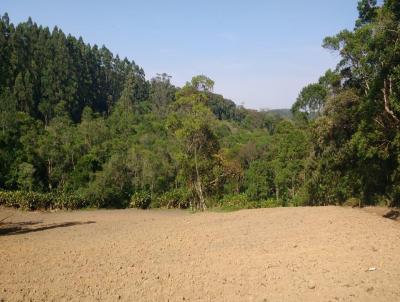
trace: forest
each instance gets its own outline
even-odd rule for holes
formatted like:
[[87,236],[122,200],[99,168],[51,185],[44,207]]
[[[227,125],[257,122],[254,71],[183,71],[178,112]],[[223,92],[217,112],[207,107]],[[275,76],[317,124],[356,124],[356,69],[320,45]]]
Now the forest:
[[0,21],[0,205],[31,209],[42,208],[78,208],[87,207],[110,208],[190,208],[200,210],[213,207],[229,209],[288,206],[349,205],[376,205],[399,206],[400,199],[400,1],[386,0],[381,4],[374,0],[361,0],[358,5],[359,16],[352,30],[345,30],[324,39],[323,47],[340,55],[340,60],[334,70],[327,70],[316,83],[311,83],[301,90],[291,109],[291,115],[247,109],[213,92],[214,81],[204,75],[196,75],[182,87],[175,87],[167,73],[161,73],[151,79],[146,79],[144,70],[133,61],[114,55],[106,47],[87,44],[83,39],[64,34],[61,29],[40,26],[30,19],[15,26],[5,13]]

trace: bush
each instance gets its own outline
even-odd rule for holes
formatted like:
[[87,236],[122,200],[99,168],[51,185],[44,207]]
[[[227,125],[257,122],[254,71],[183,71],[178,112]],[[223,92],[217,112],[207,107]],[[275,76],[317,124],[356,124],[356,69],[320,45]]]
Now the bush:
[[234,210],[237,209],[250,209],[257,208],[261,207],[259,202],[255,201],[251,201],[247,195],[243,193],[241,194],[233,194],[225,195],[220,201],[220,207],[224,209]]
[[135,192],[131,197],[130,203],[130,207],[132,208],[136,208],[145,209],[149,208],[151,201],[151,197],[150,193],[146,192]]
[[88,206],[88,202],[79,196],[74,194],[69,194],[43,193],[32,192],[16,191],[0,191],[0,206],[18,208],[26,210],[51,209],[77,209],[82,208]]
[[361,200],[359,198],[355,198],[354,197],[347,199],[343,204],[343,206],[345,206],[358,207],[362,205]]
[[278,200],[274,198],[269,198],[271,199],[265,200],[260,202],[260,207],[263,208],[273,208],[285,206],[284,205],[282,200]]
[[292,200],[291,200],[289,204],[296,207],[299,206],[304,206],[309,204],[310,197],[305,187],[302,187],[297,193]]
[[281,207],[284,206],[284,202],[281,200],[276,200],[275,198],[271,198],[266,200],[262,200],[256,201],[252,200],[244,193],[240,194],[226,195],[220,200],[219,205],[222,209],[229,210],[244,209],[267,208]]
[[60,194],[62,195],[54,196],[52,207],[59,209],[69,209],[71,210],[84,208],[90,206],[92,203],[88,200],[79,195],[75,194]]
[[174,189],[164,193],[157,198],[155,200],[151,205],[152,208],[176,208],[185,209],[190,207],[190,201],[193,197],[191,191],[185,188],[181,188],[177,189]]
[[44,194],[32,192],[14,191],[2,191],[0,194],[0,205],[7,207],[19,208],[27,210],[46,209],[50,208],[52,201],[51,195]]
[[385,201],[385,205],[392,207],[400,207],[400,186],[398,185],[393,185],[393,186],[389,193],[387,197],[388,197],[389,200],[386,199]]

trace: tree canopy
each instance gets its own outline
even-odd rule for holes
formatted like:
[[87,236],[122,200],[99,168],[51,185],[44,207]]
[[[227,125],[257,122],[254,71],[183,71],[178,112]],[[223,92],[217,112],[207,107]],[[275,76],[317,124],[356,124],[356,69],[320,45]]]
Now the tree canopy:
[[146,79],[144,71],[133,61],[114,55],[104,46],[90,45],[60,30],[39,26],[30,19],[15,26],[6,13],[0,20],[0,190],[30,192],[52,196],[74,196],[87,205],[101,207],[191,207],[199,209],[219,205],[258,207],[269,206],[342,204],[351,199],[358,199],[360,204],[375,204],[398,205],[400,201],[400,5],[398,1],[387,0],[380,4],[375,1],[363,0],[358,3],[359,16],[353,30],[345,30],[323,40],[324,47],[339,54],[341,59],[335,70],[328,70],[318,81],[303,88],[292,108],[293,115],[247,109],[213,92],[214,81],[204,75],[196,75],[183,87],[174,87],[168,74],[162,72],[152,79]]

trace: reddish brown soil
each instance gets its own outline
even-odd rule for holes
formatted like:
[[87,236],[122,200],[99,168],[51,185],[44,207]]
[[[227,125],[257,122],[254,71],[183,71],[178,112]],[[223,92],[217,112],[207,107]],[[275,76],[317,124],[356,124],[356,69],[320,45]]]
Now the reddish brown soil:
[[193,214],[183,211],[173,211],[105,210],[49,213],[0,210],[0,220],[12,214],[0,227],[0,299],[9,301],[203,301],[400,301],[400,222],[384,218],[379,211],[334,207],[319,208],[284,208],[240,211],[231,213],[203,213]]

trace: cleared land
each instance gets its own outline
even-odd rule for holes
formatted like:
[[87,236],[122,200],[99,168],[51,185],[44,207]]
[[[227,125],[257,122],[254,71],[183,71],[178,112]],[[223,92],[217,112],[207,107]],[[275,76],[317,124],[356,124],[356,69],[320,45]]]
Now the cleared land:
[[35,212],[23,212],[0,209],[0,219],[10,216],[0,228],[0,298],[6,301],[90,301],[94,300],[111,301],[117,300],[130,301],[371,301],[400,301],[400,222],[382,217],[376,210],[362,210],[334,207],[318,208],[284,208],[240,211],[231,213],[203,213],[193,214],[183,211],[169,211],[107,210],[47,213]]

